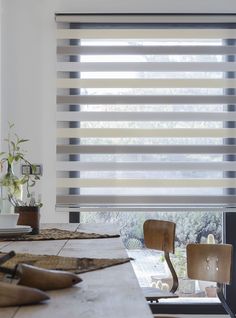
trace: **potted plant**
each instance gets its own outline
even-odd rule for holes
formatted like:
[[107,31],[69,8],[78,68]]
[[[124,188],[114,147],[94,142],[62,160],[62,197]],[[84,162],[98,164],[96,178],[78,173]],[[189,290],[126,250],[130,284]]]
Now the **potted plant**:
[[[19,213],[19,217],[18,224],[25,225],[32,225],[33,232],[38,232],[39,224],[38,226],[39,209],[42,205],[41,200],[35,200],[34,192],[32,190],[38,180],[40,180],[40,176],[36,172],[36,168],[26,157],[26,151],[21,146],[30,140],[21,138],[15,133],[12,130],[15,124],[9,124],[9,130],[7,138],[3,140],[7,143],[8,151],[0,153],[0,165],[2,173],[5,170],[0,180],[1,192],[1,213],[12,213],[14,212]],[[23,164],[28,168],[23,175],[16,176],[14,172],[14,168]],[[31,224],[27,220],[34,211],[34,217],[38,221]],[[23,199],[23,187],[26,191],[25,199]],[[27,211],[28,213],[24,216]]]

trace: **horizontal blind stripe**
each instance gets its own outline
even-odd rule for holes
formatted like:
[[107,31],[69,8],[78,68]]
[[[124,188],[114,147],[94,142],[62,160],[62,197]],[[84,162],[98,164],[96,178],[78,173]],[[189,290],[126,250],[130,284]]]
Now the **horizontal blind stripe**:
[[99,179],[95,179],[69,178],[57,178],[57,187],[66,188],[76,188],[91,187],[95,188],[99,187],[106,187],[111,188],[115,187],[128,188],[149,188],[147,187],[156,188],[162,187],[167,188],[204,188],[208,187],[213,188],[236,188],[236,179],[204,179],[206,180],[198,179],[137,179],[107,179],[103,178]]
[[170,29],[57,29],[57,38],[60,39],[174,39],[178,38],[186,39],[190,39],[194,38],[199,39],[221,39],[236,38],[236,29],[200,29],[196,28],[192,29],[176,29],[172,28]]
[[100,138],[98,137],[107,138],[145,137],[144,138],[150,137],[154,137],[167,138],[171,137],[176,138],[199,138],[203,137],[220,138],[236,138],[236,128],[232,128],[230,129],[226,128],[216,129],[211,128],[207,129],[195,129],[181,128],[173,129],[169,128],[163,129],[151,129],[123,128],[119,129],[113,128],[57,128],[57,137],[62,138],[80,138],[93,137]]
[[74,72],[78,71],[89,72],[115,72],[113,71],[120,72],[138,71],[143,72],[147,71],[152,72],[181,72],[185,71],[192,72],[198,72],[202,71],[217,72],[236,71],[236,63],[231,62],[227,63],[215,62],[196,62],[192,63],[186,62],[127,62],[84,62],[78,63],[74,62],[65,62],[63,63],[58,63],[57,71],[68,72]]
[[161,171],[165,170],[170,171],[187,170],[198,171],[196,170],[219,171],[231,171],[236,170],[236,162],[209,162],[191,162],[74,162],[63,161],[61,162],[57,162],[57,171]]
[[222,55],[235,54],[235,47],[231,46],[218,46],[214,45],[208,46],[207,45],[203,46],[200,45],[196,46],[185,46],[187,45],[175,46],[171,45],[167,46],[147,46],[149,45],[141,46],[105,46],[91,46],[93,45],[85,46],[57,46],[57,54],[62,55],[79,55],[77,54],[86,55],[123,55],[121,54],[130,55],[167,55],[165,54],[172,55],[210,55]]
[[57,113],[57,121],[110,121],[114,122],[119,121],[232,121],[232,120],[236,121],[236,112],[188,112],[151,112],[117,112],[110,112],[106,111],[100,112],[92,112],[88,111],[84,112],[70,112],[62,111]]
[[236,80],[234,79],[179,79],[142,79],[128,79],[124,78],[122,79],[112,78],[106,79],[101,78],[97,79],[57,79],[57,87],[60,88],[123,88],[223,88],[236,88]]
[[58,95],[57,98],[57,104],[89,104],[93,105],[100,104],[182,104],[236,104],[236,99],[234,95],[220,95],[211,96],[182,95],[171,96],[165,95],[118,95],[111,95],[113,96],[105,95],[76,95],[78,96],[70,95]]
[[200,206],[196,207],[196,205],[187,205],[179,206],[175,204],[174,206],[162,205],[158,205],[144,206],[140,207],[140,205],[130,206],[103,206],[99,205],[98,207],[96,206],[89,207],[76,205],[69,207],[66,205],[56,205],[56,210],[59,212],[65,212],[65,209],[73,212],[77,211],[82,213],[87,212],[136,212],[153,212],[155,209],[155,212],[179,212],[177,213],[185,212],[189,212],[190,208],[192,212],[236,212],[236,208],[231,208],[227,206],[221,205],[222,206],[216,205],[208,205]]
[[236,196],[232,195],[232,196],[228,195],[222,196],[223,195],[215,196],[208,195],[202,196],[197,195],[193,196],[176,196],[166,195],[158,196],[160,195],[147,196],[141,195],[135,196],[129,195],[125,196],[103,195],[57,195],[57,204],[82,205],[90,205],[88,204],[97,205],[97,204],[106,206],[113,205],[131,204],[140,205],[145,205],[154,204],[158,205],[167,204],[172,204],[176,205],[180,204],[184,205],[193,204],[197,205],[206,204],[214,204],[218,205],[225,204],[227,205],[232,204],[236,205]]
[[181,145],[133,145],[57,145],[57,153],[60,154],[236,154],[236,145]]
[[58,15],[56,14],[55,18],[56,22],[79,23],[115,23],[113,22],[120,23],[189,23],[198,22],[205,23],[236,23],[235,15],[227,15],[223,14],[219,15],[180,15],[169,15],[165,14],[159,15],[150,15],[152,14],[144,15],[130,15],[126,14],[122,15],[71,15],[62,14]]

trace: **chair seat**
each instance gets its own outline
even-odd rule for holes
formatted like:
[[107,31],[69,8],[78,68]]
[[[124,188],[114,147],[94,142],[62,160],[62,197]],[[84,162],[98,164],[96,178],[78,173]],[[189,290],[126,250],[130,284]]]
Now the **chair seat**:
[[168,291],[164,291],[157,288],[147,287],[142,287],[142,290],[146,299],[149,301],[158,301],[158,299],[165,298],[178,298],[178,295],[172,293]]

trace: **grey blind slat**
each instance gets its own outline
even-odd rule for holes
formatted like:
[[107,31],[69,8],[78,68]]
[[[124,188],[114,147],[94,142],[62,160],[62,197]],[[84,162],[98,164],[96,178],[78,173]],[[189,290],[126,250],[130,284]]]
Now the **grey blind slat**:
[[164,205],[174,205],[178,206],[179,204],[184,205],[200,205],[200,206],[204,204],[208,205],[225,205],[229,204],[236,205],[236,200],[235,196],[207,196],[209,195],[201,196],[198,195],[194,196],[170,196],[166,195],[160,196],[149,196],[151,195],[143,196],[138,196],[126,195],[122,196],[108,195],[95,195],[65,196],[62,195],[57,197],[57,202],[62,205],[65,204],[73,206],[73,205],[84,206],[88,205],[93,206],[103,205],[106,206],[119,204],[124,205],[138,205],[149,206],[153,205],[155,208],[157,204]]
[[200,46],[183,46],[185,45],[177,46],[141,46],[105,46],[91,46],[93,45],[85,46],[61,46],[57,47],[57,54],[62,55],[116,55],[120,55],[124,54],[129,55],[154,55],[152,54],[159,55],[214,55],[222,55],[235,54],[235,48],[226,46],[213,46],[215,45],[207,46],[208,45]]
[[188,135],[188,138],[234,138],[236,135],[236,128],[226,129],[227,128],[215,129],[212,128],[208,129],[188,129],[182,128],[170,129],[166,128],[162,129],[142,129],[136,128],[132,129],[128,128],[57,128],[57,134],[58,138],[106,138],[110,139],[121,138],[176,138],[184,138]]
[[153,145],[155,146],[147,145],[99,145],[93,144],[95,145],[57,145],[57,153],[60,154],[220,154],[236,154],[236,145],[189,145]]
[[153,208],[167,210],[197,208],[201,210],[207,208],[211,209],[236,208],[236,198],[232,195],[226,195],[226,188],[236,188],[236,182],[232,179],[224,177],[226,171],[235,172],[236,164],[225,160],[236,153],[236,145],[227,144],[228,140],[236,139],[236,129],[228,128],[225,124],[236,120],[236,113],[228,112],[226,106],[236,104],[236,99],[235,62],[228,57],[236,54],[236,47],[226,39],[236,39],[236,19],[234,15],[204,16],[185,16],[105,15],[57,15],[58,30],[57,55],[58,59],[57,72],[57,206],[87,211],[100,211],[112,209],[119,211],[149,210]]
[[156,171],[158,170],[163,171],[165,170],[170,171],[195,170],[216,170],[225,171],[225,169],[231,171],[236,169],[236,162],[212,162],[210,166],[208,162],[145,162],[96,162],[89,162],[67,161],[61,161],[57,163],[57,171],[119,171]]
[[[172,206],[166,205],[145,206],[145,212],[153,212],[153,208],[157,212],[179,212],[177,213],[185,212],[189,212],[189,209],[191,209],[191,212],[206,212],[204,211],[213,212],[222,212],[223,209],[226,212],[236,212],[235,208],[216,205],[208,206],[210,205],[193,205],[189,206],[185,204],[186,205],[178,205],[176,204]],[[75,206],[71,206],[65,205],[67,206],[58,205],[55,209],[59,212],[64,212],[66,208],[66,210],[76,212],[76,211],[81,212],[116,212],[114,213],[121,212],[135,212],[135,213],[144,211],[144,207],[140,205],[132,206],[110,206],[106,205],[102,206],[101,205],[97,206],[88,206],[90,207],[85,206],[81,207]]]
[[57,104],[87,104],[91,105],[98,104],[151,104],[180,104],[180,106],[183,104],[236,104],[235,96],[229,95],[217,96],[219,95],[212,95],[208,96],[204,95],[189,95],[191,96],[183,95],[178,96],[165,95],[167,96],[161,95],[135,95],[131,96],[127,95],[119,95],[121,96],[114,95],[108,96],[110,95],[83,95],[85,96],[79,95],[78,96],[72,95],[60,95],[60,93],[57,97]]

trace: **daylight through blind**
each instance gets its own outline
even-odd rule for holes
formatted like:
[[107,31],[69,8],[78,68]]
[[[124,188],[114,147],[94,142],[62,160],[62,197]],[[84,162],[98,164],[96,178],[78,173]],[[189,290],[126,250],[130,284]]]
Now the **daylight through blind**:
[[227,207],[234,208],[236,199],[230,190],[236,189],[236,179],[231,177],[236,170],[235,154],[236,146],[236,113],[234,108],[236,103],[236,16],[193,16],[192,20],[187,16],[161,16],[57,15],[57,112],[57,207],[72,207],[84,211],[129,211],[167,209],[221,209]]

